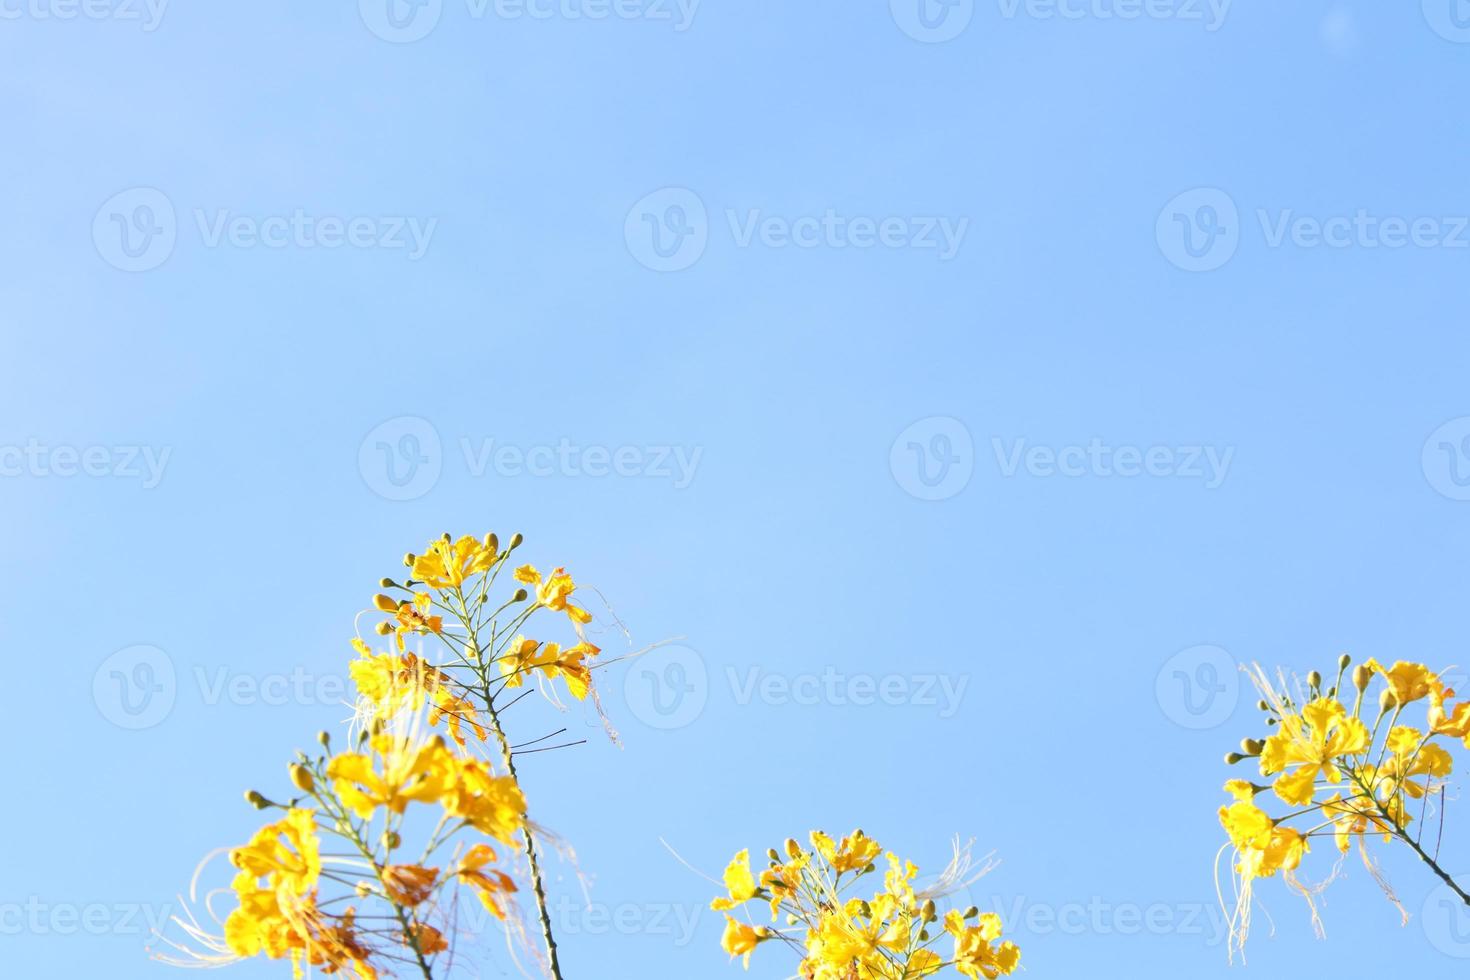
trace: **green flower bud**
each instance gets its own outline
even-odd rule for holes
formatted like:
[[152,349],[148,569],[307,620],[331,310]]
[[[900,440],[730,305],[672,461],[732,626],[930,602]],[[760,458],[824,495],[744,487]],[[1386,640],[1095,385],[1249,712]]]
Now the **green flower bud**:
[[513,597],[513,602],[522,602],[526,600],[529,594],[527,590],[523,588],[517,590]]
[[245,793],[245,800],[260,811],[272,805],[270,801],[257,791],[251,790]]
[[1230,752],[1225,757],[1226,764],[1231,765],[1237,764],[1245,758],[1245,757],[1238,753]]
[[396,582],[391,578],[385,577],[380,580],[380,587],[385,589],[396,587]]
[[1339,658],[1338,662],[1340,670],[1345,670],[1351,663],[1351,658],[1348,654],[1344,653]]
[[1241,745],[1241,753],[1247,757],[1259,756],[1263,748],[1263,742],[1255,739],[1247,738],[1242,740]]
[[412,568],[416,560],[416,556],[411,552],[404,555],[403,562],[406,567]]
[[1354,668],[1352,676],[1353,684],[1359,692],[1364,692],[1372,680],[1373,674],[1373,670],[1366,665],[1360,665]]
[[514,550],[520,546],[523,542],[523,535],[519,533],[514,534],[509,543],[509,550]]
[[314,779],[312,774],[304,765],[294,764],[289,767],[290,779],[295,786],[304,792],[310,793],[314,787]]

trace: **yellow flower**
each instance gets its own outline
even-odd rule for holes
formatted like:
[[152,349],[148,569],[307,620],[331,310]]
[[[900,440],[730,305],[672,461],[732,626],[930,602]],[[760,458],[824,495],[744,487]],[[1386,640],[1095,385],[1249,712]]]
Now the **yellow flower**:
[[[1348,716],[1342,704],[1334,698],[1320,698],[1304,706],[1300,715],[1287,715],[1282,718],[1279,731],[1266,740],[1259,760],[1262,774],[1283,773],[1272,785],[1282,800],[1293,805],[1305,805],[1311,802],[1317,778],[1321,777],[1332,783],[1340,782],[1342,777],[1336,762],[1343,756],[1361,754],[1369,748],[1370,732],[1358,718]],[[1286,772],[1292,765],[1299,768]]]
[[450,815],[463,819],[480,832],[506,843],[512,843],[525,826],[526,801],[514,778],[494,776],[484,763],[471,759],[459,759],[442,800],[444,808]]
[[865,836],[861,830],[857,830],[853,834],[843,838],[840,845],[835,845],[830,837],[821,831],[813,831],[810,838],[815,849],[831,865],[838,874],[862,869],[873,862],[881,852],[881,846],[875,841]]
[[449,944],[441,931],[432,926],[425,923],[413,923],[410,928],[410,933],[418,949],[426,958],[449,949]]
[[1470,700],[1453,706],[1448,713],[1445,709],[1445,699],[1456,696],[1454,691],[1437,684],[1430,692],[1431,704],[1428,710],[1428,719],[1433,734],[1463,739],[1466,748],[1470,748]]
[[1389,793],[1394,794],[1401,789],[1415,799],[1421,799],[1430,789],[1430,782],[1416,783],[1411,777],[1428,776],[1430,780],[1447,778],[1452,772],[1453,764],[1451,756],[1441,746],[1427,742],[1427,736],[1417,729],[1406,726],[1396,726],[1390,731],[1385,744],[1391,754],[1379,771],[1386,781]]
[[1385,668],[1375,659],[1370,659],[1365,663],[1369,669],[1384,676],[1398,705],[1402,706],[1423,698],[1443,689],[1436,674],[1429,670],[1425,665],[1399,661],[1394,664],[1392,668]]
[[387,895],[395,904],[405,907],[414,907],[425,901],[431,893],[438,879],[439,869],[414,865],[387,865],[382,869],[381,878]]
[[591,614],[569,602],[570,598],[576,587],[572,579],[562,567],[558,567],[544,581],[538,569],[528,564],[515,569],[514,576],[517,580],[537,587],[537,600],[539,604],[551,610],[565,612],[574,623],[580,625],[591,621]]
[[563,649],[556,643],[543,644],[518,635],[509,645],[506,653],[497,661],[508,688],[520,687],[531,673],[539,670],[550,679],[564,678],[571,694],[579,700],[585,699],[591,684],[590,668],[585,663],[585,659],[601,652],[598,647],[585,642]]
[[759,890],[756,884],[749,865],[749,850],[741,850],[734,857],[724,872],[724,882],[729,894],[728,898],[715,898],[711,904],[712,910],[721,911],[735,908],[756,896]]
[[953,959],[955,969],[963,975],[970,977],[984,977],[990,980],[998,976],[1011,974],[1019,964],[1020,953],[1015,944],[1008,942],[993,945],[1001,936],[1002,929],[1000,917],[993,913],[981,914],[976,925],[968,926],[959,911],[951,911],[945,916],[944,929],[954,936],[955,944]]
[[466,745],[466,739],[462,732],[462,725],[467,723],[479,741],[485,741],[488,736],[486,728],[480,723],[476,709],[473,703],[467,699],[454,694],[446,687],[441,686],[433,693],[433,707],[429,716],[430,726],[437,725],[441,718],[448,718],[447,729],[452,739],[462,748]]
[[768,938],[767,930],[738,922],[727,914],[727,925],[722,938],[722,948],[733,957],[743,955],[743,966],[748,969],[751,954],[758,944]]
[[272,887],[285,887],[292,895],[304,895],[314,888],[321,871],[320,849],[315,823],[315,811],[307,809],[291,809],[283,819],[259,829],[247,846],[234,849],[230,854],[231,863],[255,879],[268,879]]
[[484,866],[496,859],[496,853],[486,844],[477,844],[471,847],[459,864],[455,873],[474,887],[483,906],[499,919],[505,919],[505,913],[500,903],[499,895],[517,892],[517,888],[509,876],[498,870],[484,871]]
[[1238,801],[1219,810],[1220,820],[1240,856],[1237,871],[1245,878],[1270,877],[1280,870],[1294,871],[1308,847],[1306,840],[1297,830],[1275,825],[1268,815],[1250,802]]
[[412,577],[435,589],[454,589],[459,587],[468,579],[492,566],[497,556],[486,544],[467,534],[451,544],[440,537],[429,544],[427,554],[417,556],[412,567]]
[[[437,738],[420,746],[413,746],[407,740],[384,733],[373,737],[370,743],[374,756],[346,752],[333,758],[328,765],[327,773],[341,801],[363,819],[370,819],[377,807],[387,807],[391,812],[401,814],[409,802],[434,803],[444,796],[455,776],[456,761],[441,739]],[[375,768],[375,759],[381,769]]]

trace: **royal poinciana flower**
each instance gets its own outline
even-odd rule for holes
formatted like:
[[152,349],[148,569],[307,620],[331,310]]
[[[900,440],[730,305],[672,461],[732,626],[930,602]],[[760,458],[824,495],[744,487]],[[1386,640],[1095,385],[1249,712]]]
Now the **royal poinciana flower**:
[[[1342,688],[1351,659],[1341,656],[1336,682],[1325,688],[1320,674],[1313,672],[1297,691],[1279,676],[1274,682],[1258,667],[1252,672],[1269,730],[1263,739],[1248,738],[1225,760],[1232,765],[1254,758],[1263,782],[1234,778],[1224,784],[1233,801],[1219,809],[1219,818],[1233,853],[1234,907],[1229,912],[1232,952],[1242,949],[1249,930],[1257,880],[1278,877],[1307,901],[1314,926],[1322,930],[1314,898],[1326,884],[1308,884],[1299,872],[1315,841],[1325,838],[1342,855],[1356,847],[1374,879],[1384,881],[1368,841],[1398,842],[1412,849],[1468,906],[1470,897],[1437,863],[1437,843],[1425,843],[1425,830],[1436,816],[1442,832],[1443,808],[1438,803],[1454,765],[1445,744],[1458,739],[1470,748],[1470,702],[1448,704],[1455,695],[1426,665],[1399,661],[1389,668],[1372,659],[1351,671],[1351,693]],[[1425,711],[1423,728],[1401,723],[1422,705]]]
[[[482,538],[445,536],[430,543],[423,555],[407,555],[408,581],[382,580],[371,606],[384,616],[375,633],[392,639],[390,650],[376,651],[360,636],[351,642],[358,655],[348,667],[358,695],[348,751],[332,752],[330,736],[321,734],[322,753],[300,756],[289,770],[296,795],[281,804],[253,791],[246,798],[258,808],[282,813],[229,855],[237,871],[230,890],[236,900],[217,935],[192,916],[178,922],[191,940],[175,963],[213,966],[255,956],[292,961],[299,978],[307,968],[365,978],[409,973],[431,979],[447,973],[463,891],[489,912],[554,980],[561,976],[536,840],[516,771],[517,748],[503,728],[501,712],[534,684],[558,705],[556,688],[562,684],[575,699],[596,699],[591,660],[600,652],[583,634],[592,614],[570,602],[576,586],[563,567],[544,577],[528,564],[507,576],[536,589],[517,588],[506,601],[491,601],[490,589],[522,541],[518,534],[503,549],[493,533]],[[575,634],[572,643],[530,637],[532,618],[542,610],[565,614],[550,621]],[[534,896],[541,941],[530,941],[522,924],[518,895]],[[442,643],[442,658],[406,651],[408,638]],[[544,752],[546,737],[525,742]]]
[[[767,851],[769,864],[756,878],[747,851],[737,853],[724,872],[726,895],[715,898],[710,906],[727,917],[721,946],[748,967],[751,954],[762,944],[786,945],[799,956],[798,975],[806,980],[901,980],[931,976],[949,968],[965,977],[992,979],[1016,971],[1021,953],[1014,943],[1001,941],[1001,918],[974,908],[948,911],[940,920],[934,895],[914,891],[917,867],[887,852],[881,887],[875,892],[881,846],[859,830],[835,842],[820,830],[810,834],[811,850],[789,839],[782,853]],[[968,850],[957,848],[955,860],[940,879],[960,886],[976,879],[989,867],[966,879],[969,863]],[[768,905],[771,925],[756,922],[747,903]]]

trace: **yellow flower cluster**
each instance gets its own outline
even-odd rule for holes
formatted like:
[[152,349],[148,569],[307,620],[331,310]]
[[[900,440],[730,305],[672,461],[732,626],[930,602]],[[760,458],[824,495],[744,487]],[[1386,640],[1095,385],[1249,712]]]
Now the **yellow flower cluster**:
[[[183,926],[206,952],[191,952],[192,962],[213,965],[255,956],[291,960],[299,977],[307,967],[372,979],[406,965],[431,979],[437,957],[449,949],[459,888],[467,888],[499,920],[509,919],[519,889],[511,872],[499,869],[492,841],[511,847],[524,860],[543,929],[544,949],[534,954],[553,977],[561,977],[527,805],[516,775],[515,751],[500,722],[504,692],[540,677],[546,686],[559,679],[579,701],[592,692],[592,659],[600,652],[582,633],[592,615],[572,601],[577,586],[562,567],[545,577],[528,564],[509,574],[520,586],[502,605],[491,602],[488,591],[523,539],[517,534],[503,550],[494,534],[482,538],[445,536],[430,543],[423,555],[406,555],[407,582],[384,578],[371,604],[388,618],[376,625],[377,635],[393,638],[391,650],[376,652],[359,636],[351,642],[359,656],[348,667],[358,693],[353,751],[332,753],[328,734],[318,736],[324,751],[313,758],[301,753],[289,773],[298,795],[281,805],[252,790],[246,798],[260,810],[278,809],[285,815],[260,829],[248,844],[230,851],[236,904],[217,938],[196,925]],[[577,635],[572,645],[529,639],[524,632],[530,618],[541,609],[564,614]],[[434,637],[447,652],[437,663],[406,650],[408,637]],[[346,844],[323,852],[324,837]],[[444,722],[447,738],[426,731]],[[405,843],[418,832],[422,846]]]
[[[1371,834],[1406,843],[1438,871],[1431,856],[1420,848],[1419,834],[1410,832],[1415,810],[1427,815],[1431,799],[1442,793],[1453,759],[1438,739],[1455,738],[1470,748],[1470,702],[1448,705],[1455,694],[1424,664],[1398,662],[1389,668],[1372,659],[1354,669],[1349,679],[1355,692],[1349,705],[1342,685],[1352,660],[1343,655],[1335,683],[1324,688],[1322,675],[1313,671],[1298,697],[1257,669],[1254,674],[1270,733],[1263,739],[1246,738],[1225,760],[1232,765],[1254,757],[1265,783],[1236,778],[1224,784],[1233,801],[1219,809],[1219,818],[1235,854],[1234,874],[1236,905],[1231,922],[1233,948],[1242,945],[1248,932],[1255,880],[1279,875],[1311,904],[1317,890],[1302,883],[1296,873],[1315,839],[1330,836],[1338,852],[1347,853],[1356,841],[1365,864],[1377,873],[1366,843]],[[1402,724],[1406,710],[1420,701],[1426,706],[1423,728]],[[1286,812],[1273,818],[1259,801],[1267,791],[1285,806]],[[1368,692],[1381,680],[1381,691],[1375,699]]]
[[[875,873],[882,846],[858,830],[836,842],[819,830],[810,834],[810,850],[789,838],[782,853],[768,851],[769,864],[756,879],[746,850],[737,853],[723,875],[728,895],[716,898],[710,907],[726,913],[727,924],[721,944],[732,957],[741,956],[746,966],[757,945],[775,940],[800,952],[799,975],[806,980],[903,980],[928,976],[950,967],[965,977],[992,979],[1016,971],[1021,952],[1012,942],[1002,942],[1000,917],[977,909],[951,910],[941,920],[933,898],[914,892],[913,881],[919,869],[887,852],[882,888],[867,899],[854,894],[864,880]],[[743,922],[728,913],[754,901],[768,902],[773,927]],[[947,956],[936,948],[943,935],[953,940]]]

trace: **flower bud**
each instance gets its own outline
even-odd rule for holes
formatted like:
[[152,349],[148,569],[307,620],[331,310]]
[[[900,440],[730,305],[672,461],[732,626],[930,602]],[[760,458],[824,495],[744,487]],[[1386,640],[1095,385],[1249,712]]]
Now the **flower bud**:
[[858,908],[861,915],[865,918],[871,919],[872,915],[872,910],[869,902],[865,900],[860,900]]
[[1242,740],[1241,745],[1241,753],[1247,757],[1259,756],[1263,748],[1263,742],[1255,739],[1247,738]]
[[378,635],[387,636],[393,632],[393,628],[391,624],[385,621],[378,623],[375,627],[375,631]]
[[779,863],[780,859],[779,853],[773,848],[767,850],[767,855],[770,861],[774,863]]
[[930,935],[929,931],[925,928],[920,930],[919,937],[920,941],[926,942],[930,939]]
[[1231,765],[1237,764],[1245,757],[1238,753],[1230,752],[1225,757],[1226,764]]
[[920,911],[922,921],[926,922],[933,921],[938,917],[934,900],[930,899],[925,901]]
[[968,919],[977,917],[979,914],[979,910],[977,906],[971,905],[963,912],[963,918]]
[[318,733],[317,738],[318,741],[325,749],[330,750],[330,734],[324,730]]
[[1272,706],[1265,700],[1263,699],[1258,701],[1257,708],[1262,711],[1270,711]]
[[1386,712],[1397,705],[1397,699],[1391,689],[1385,689],[1380,695],[1379,703],[1381,712]]
[[311,772],[304,766],[299,764],[294,764],[289,767],[290,779],[297,788],[308,793],[314,789],[314,779]]
[[397,831],[386,831],[383,836],[383,842],[386,849],[393,850],[401,846],[401,837]]
[[483,544],[484,549],[490,553],[498,555],[499,551],[499,543],[498,536],[494,533],[490,533],[485,536]]
[[523,588],[517,590],[513,597],[513,602],[522,602],[526,600],[529,594],[527,590]]
[[385,577],[380,580],[380,588],[392,588],[396,587],[396,582],[391,578]]
[[794,838],[788,838],[785,843],[785,849],[788,856],[792,859],[798,858],[802,852],[800,845]]
[[271,805],[270,801],[257,791],[252,790],[245,792],[245,800],[257,809],[262,810]]
[[1308,674],[1308,683],[1311,688],[1315,690],[1320,688],[1322,681],[1322,676],[1319,672],[1314,670]]
[[1373,673],[1372,669],[1365,665],[1360,665],[1353,669],[1352,680],[1354,685],[1359,692],[1365,691],[1372,679]]
[[523,536],[518,532],[512,536],[509,545],[509,550],[514,550],[520,546],[523,542]]
[[399,607],[399,603],[390,597],[383,594],[376,594],[373,599],[374,605],[378,610],[389,613],[396,613]]
[[412,553],[406,553],[403,559],[403,562],[406,567],[412,568],[416,560],[416,556]]
[[1338,663],[1340,670],[1345,670],[1351,663],[1351,656],[1345,653],[1339,657]]

